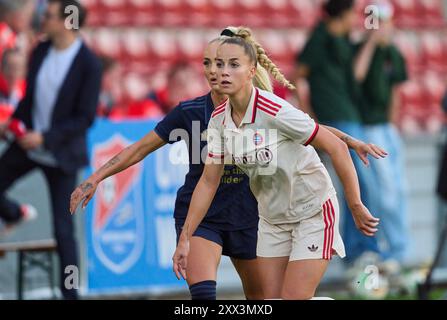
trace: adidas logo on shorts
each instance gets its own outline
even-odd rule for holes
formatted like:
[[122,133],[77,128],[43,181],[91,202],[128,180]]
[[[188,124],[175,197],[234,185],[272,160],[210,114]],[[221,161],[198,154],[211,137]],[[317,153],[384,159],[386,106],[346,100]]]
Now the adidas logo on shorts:
[[313,244],[312,246],[308,247],[309,251],[314,252],[316,252],[318,250],[318,246],[316,246]]

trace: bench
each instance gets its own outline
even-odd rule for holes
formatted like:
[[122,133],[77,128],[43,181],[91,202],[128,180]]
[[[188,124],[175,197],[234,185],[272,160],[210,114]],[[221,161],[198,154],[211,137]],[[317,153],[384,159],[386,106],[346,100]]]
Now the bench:
[[0,243],[0,257],[2,257],[9,252],[18,252],[17,292],[17,299],[22,300],[24,291],[26,274],[33,269],[39,269],[45,273],[49,282],[50,288],[52,291],[53,298],[56,298],[53,275],[54,265],[53,253],[56,252],[57,246],[54,239],[45,239],[47,240],[42,240],[18,242]]

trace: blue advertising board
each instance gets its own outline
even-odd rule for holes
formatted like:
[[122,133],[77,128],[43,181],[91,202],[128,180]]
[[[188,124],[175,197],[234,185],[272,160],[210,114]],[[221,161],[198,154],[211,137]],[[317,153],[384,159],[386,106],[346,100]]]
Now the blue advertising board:
[[[106,179],[99,185],[96,194],[87,207],[85,214],[85,266],[84,270],[86,294],[107,294],[175,290],[186,285],[183,281],[178,281],[172,271],[172,255],[175,249],[175,233],[173,215],[176,192],[183,182],[187,169],[187,161],[186,145],[182,143],[167,145],[148,156],[144,160],[120,173]],[[86,172],[86,177],[100,167],[125,147],[135,142],[155,127],[156,121],[135,121],[115,122],[99,119],[89,133],[88,141],[90,164]]]

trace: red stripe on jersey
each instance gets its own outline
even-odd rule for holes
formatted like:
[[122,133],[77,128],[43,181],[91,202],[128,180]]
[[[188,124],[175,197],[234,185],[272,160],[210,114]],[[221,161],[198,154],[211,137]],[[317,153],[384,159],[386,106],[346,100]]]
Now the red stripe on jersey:
[[225,107],[221,107],[216,109],[212,112],[212,116],[216,113],[221,112],[219,111],[225,110]]
[[260,104],[265,107],[269,109],[270,109],[276,113],[279,112],[279,109],[268,104],[261,101],[259,101],[259,105]]
[[317,122],[316,125],[316,126],[313,132],[309,138],[304,144],[304,146],[306,146],[312,142],[316,135],[319,129],[319,126]]
[[228,99],[228,97],[226,100],[219,105],[218,105],[216,109],[221,107],[225,105],[227,103]]
[[216,115],[215,114],[221,111],[222,110],[224,110],[228,99],[226,100],[221,104],[216,107],[212,114],[212,117]]
[[333,220],[331,211],[329,203],[329,201],[327,201],[327,213],[329,222],[328,235],[328,241],[326,250],[326,254],[327,260],[330,260],[331,258],[332,245],[333,237]]
[[327,203],[326,201],[323,205],[323,217],[325,226],[324,231],[324,240],[322,256],[323,259],[327,259],[326,255],[326,251],[328,239],[328,227],[329,227],[327,219]]
[[214,111],[211,116],[213,118],[220,114],[225,112],[225,108],[220,108],[222,109],[216,110]]
[[212,158],[217,158],[222,159],[224,158],[224,154],[220,155],[215,154],[211,153],[209,153],[208,156]]
[[266,103],[268,103],[280,109],[282,106],[270,100],[263,96],[260,96],[260,100],[261,100]]
[[333,258],[332,257],[332,250],[334,237],[334,233],[335,217],[335,213],[334,208],[332,204],[331,199],[328,199],[331,211],[332,222],[331,227],[331,234],[329,252],[329,259]]
[[254,123],[256,118],[256,114],[257,110],[256,112],[258,102],[259,92],[257,88],[255,88],[256,92],[255,93],[255,97],[253,107],[252,118],[251,123]]
[[258,104],[257,107],[258,108],[266,113],[267,113],[275,117],[276,115],[276,113],[270,110],[263,107],[262,105]]

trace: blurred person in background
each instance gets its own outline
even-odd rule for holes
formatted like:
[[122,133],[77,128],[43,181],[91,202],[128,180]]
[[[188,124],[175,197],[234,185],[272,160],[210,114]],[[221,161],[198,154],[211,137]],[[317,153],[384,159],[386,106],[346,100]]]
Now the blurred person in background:
[[17,46],[17,36],[30,28],[35,4],[33,0],[0,0],[0,59],[3,51],[8,48],[12,48]]
[[17,107],[20,100],[24,97],[26,86],[25,75],[26,77],[26,58],[24,53],[16,48],[8,49],[3,52],[3,56],[0,62],[0,73],[3,75],[0,78],[0,123],[5,123],[9,118]]
[[[76,184],[78,170],[88,163],[86,140],[87,129],[91,126],[96,113],[101,80],[101,66],[99,60],[81,39],[77,27],[68,28],[65,23],[70,14],[65,12],[66,6],[75,6],[78,12],[79,28],[83,25],[86,15],[85,9],[76,0],[49,0],[43,17],[42,30],[49,40],[39,44],[32,53],[28,70],[26,94],[15,111],[9,124],[22,122],[24,126],[19,133],[16,129],[16,138],[9,146],[0,158],[0,216],[8,229],[12,229],[21,222],[29,220],[37,215],[36,209],[30,205],[21,205],[7,198],[5,193],[14,182],[35,168],[41,169],[48,183],[53,217],[53,230],[57,245],[57,251],[60,262],[59,278],[61,293],[65,299],[78,299],[77,289],[65,286],[66,266],[78,266],[77,248],[72,217],[67,212],[67,204],[72,190]],[[5,132],[4,128],[0,131],[0,137]]]
[[183,61],[179,61],[172,66],[168,72],[167,76],[166,85],[159,89],[154,90],[150,92],[145,99],[136,102],[130,103],[126,109],[116,108],[112,112],[110,116],[114,118],[128,117],[133,118],[159,118],[164,116],[170,112],[181,101],[185,101],[204,94],[206,91],[206,85],[201,75],[191,63]]
[[[16,52],[18,48],[24,56],[30,46],[26,38],[21,36],[30,29],[35,4],[33,0],[0,0],[0,62],[1,66],[0,75],[0,124],[5,122],[17,105],[17,99],[21,99],[22,89],[17,90],[16,86],[11,78],[23,72],[23,67],[20,66],[21,62],[20,53]],[[4,52],[10,49],[16,49],[9,57],[3,59]],[[13,70],[17,67],[17,71]],[[4,75],[5,71],[8,75]],[[6,76],[10,79],[5,79]]]
[[[296,65],[293,76],[291,77],[292,83],[297,83],[301,79],[306,78],[310,88],[310,106],[301,101],[300,108],[305,112],[314,116],[318,122],[334,127],[348,134],[345,139],[350,140],[352,136],[364,141],[366,139],[359,107],[362,98],[360,87],[354,78],[354,63],[358,46],[351,41],[349,37],[355,26],[357,16],[354,7],[354,0],[328,0],[323,5],[324,16],[312,32],[303,49],[297,56]],[[376,255],[380,252],[376,237],[366,237],[358,232],[348,206],[343,196],[343,189],[336,186],[340,199],[340,210],[343,224],[342,233],[346,248],[346,262],[354,263],[357,259]],[[358,175],[362,199],[367,207],[376,214],[380,215],[377,205],[378,190],[373,184],[372,171],[365,167],[359,159],[353,156],[354,165]],[[334,176],[334,184],[338,180]],[[298,92],[302,91],[298,87]]]
[[191,63],[183,61],[179,61],[171,67],[167,75],[167,83],[165,87],[161,89],[153,91],[148,94],[147,99],[156,103],[164,116],[170,111],[181,101],[188,100],[204,93],[206,90],[205,84],[202,76]]
[[389,1],[382,0],[371,3],[378,9],[375,17],[379,23],[379,28],[369,30],[367,39],[361,48],[355,62],[355,77],[362,87],[363,98],[360,109],[367,141],[372,141],[384,147],[389,153],[388,159],[378,162],[371,162],[375,187],[381,195],[378,199],[377,215],[381,220],[381,230],[378,234],[383,271],[392,275],[398,275],[409,245],[409,236],[407,212],[407,198],[404,168],[405,164],[401,138],[396,126],[399,111],[398,86],[407,79],[407,72],[404,58],[397,47],[392,43],[393,27],[393,8]]
[[121,80],[122,72],[121,67],[118,61],[113,58],[106,56],[100,57],[102,65],[103,74],[102,81],[101,90],[99,98],[98,115],[102,117],[109,117],[113,113],[116,108],[121,108],[122,98],[122,85]]

